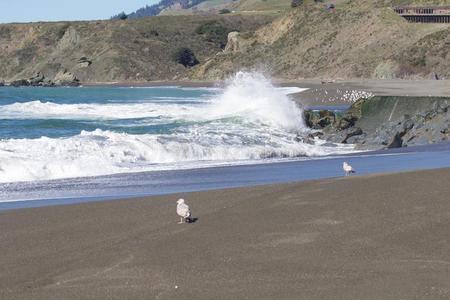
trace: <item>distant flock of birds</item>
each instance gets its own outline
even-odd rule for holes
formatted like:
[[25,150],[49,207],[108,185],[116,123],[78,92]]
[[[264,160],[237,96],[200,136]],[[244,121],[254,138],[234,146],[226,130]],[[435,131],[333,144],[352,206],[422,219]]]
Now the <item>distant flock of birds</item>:
[[[321,102],[337,102],[339,101],[344,102],[353,103],[362,98],[367,99],[371,98],[375,95],[373,94],[365,91],[355,90],[347,91],[349,90],[339,90],[339,89],[336,91],[336,95],[330,98],[326,98],[321,99]],[[325,89],[324,93],[327,97],[329,92]],[[319,91],[321,90],[317,90],[315,91]]]
[[[185,202],[185,200],[181,198],[177,202],[177,207],[176,211],[180,218],[180,220],[179,224],[188,223],[192,223],[193,221],[191,212],[190,208]],[[346,162],[343,162],[343,170],[345,174],[345,176],[349,176],[353,173],[357,173],[356,172],[352,166]]]

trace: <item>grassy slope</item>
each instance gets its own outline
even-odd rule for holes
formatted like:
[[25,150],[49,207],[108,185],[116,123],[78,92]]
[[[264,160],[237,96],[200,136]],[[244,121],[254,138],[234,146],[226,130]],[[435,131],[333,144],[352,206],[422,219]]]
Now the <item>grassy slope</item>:
[[291,3],[291,0],[241,0],[235,7],[235,9],[239,11],[250,11],[254,10],[258,11],[281,10],[285,10],[289,8]]
[[[299,78],[324,77],[343,78],[368,77],[409,77],[417,75],[427,77],[434,72],[446,77],[450,77],[449,58],[449,25],[411,24],[395,14],[384,1],[359,0],[361,1],[338,1],[335,12],[325,10],[323,4],[316,4],[308,0],[302,7],[291,11],[269,25],[259,30],[251,37],[240,42],[249,46],[240,52],[218,56],[199,69],[195,76],[205,78],[223,77],[230,73],[243,68],[260,68],[277,77],[294,79]],[[420,68],[412,67],[408,55],[412,54],[418,56],[417,60]],[[414,1],[392,1],[392,5],[409,2]]]
[[[180,78],[186,75],[188,70],[172,61],[172,53],[179,47],[186,46],[192,48],[201,62],[212,56],[221,50],[218,44],[208,41],[205,37],[194,32],[201,24],[213,20],[217,20],[226,27],[242,30],[253,30],[265,23],[269,22],[271,18],[263,16],[254,16],[244,18],[240,16],[202,17],[196,16],[185,16],[175,17],[165,16],[124,21],[78,22],[38,23],[28,24],[12,24],[0,25],[0,79],[9,80],[28,77],[41,70],[47,77],[53,77],[59,70],[66,69],[77,75],[83,82],[126,81],[135,81],[158,80]],[[86,57],[93,62],[90,66],[78,62],[81,57]]]
[[203,12],[217,13],[221,9],[226,8],[238,13],[264,12],[265,13],[280,13],[286,10],[290,9],[291,0],[236,0],[238,1],[230,0],[210,0],[201,3],[193,8],[189,9],[182,9],[174,7],[166,10],[161,13],[163,15],[181,15]]

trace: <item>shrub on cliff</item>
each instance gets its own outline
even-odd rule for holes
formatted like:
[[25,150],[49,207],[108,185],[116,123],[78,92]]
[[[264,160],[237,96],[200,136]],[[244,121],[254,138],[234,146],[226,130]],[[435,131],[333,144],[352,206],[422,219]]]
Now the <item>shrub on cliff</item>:
[[292,0],[291,5],[291,7],[295,8],[296,7],[300,6],[303,2],[303,0]]
[[225,8],[220,10],[219,9],[219,14],[227,14],[231,13],[231,10]]
[[196,32],[198,34],[204,35],[207,41],[218,44],[223,49],[227,43],[228,33],[234,31],[237,31],[232,28],[227,27],[223,25],[217,21],[209,21],[197,27]]
[[191,67],[197,65],[199,62],[195,56],[195,55],[192,50],[186,47],[181,47],[183,48],[180,48],[174,53],[173,58],[177,63],[181,64],[185,67]]

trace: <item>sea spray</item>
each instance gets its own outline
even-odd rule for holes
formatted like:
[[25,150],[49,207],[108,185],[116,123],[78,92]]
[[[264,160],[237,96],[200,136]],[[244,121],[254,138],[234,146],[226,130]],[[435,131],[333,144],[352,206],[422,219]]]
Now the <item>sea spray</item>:
[[301,131],[305,129],[303,121],[302,112],[299,106],[286,95],[282,90],[275,88],[268,79],[259,73],[238,72],[229,82],[222,94],[217,97],[210,108],[209,115],[213,117],[236,116],[242,116],[252,122],[260,122],[268,125]]
[[[317,156],[350,152],[353,147],[344,145],[325,146],[318,140],[316,144],[302,143],[299,138],[307,134],[302,118],[302,111],[286,94],[286,90],[274,87],[269,80],[260,74],[239,72],[223,89],[210,91],[207,97],[183,99],[161,99],[164,95],[145,100],[137,99],[114,103],[98,101],[94,103],[63,103],[31,100],[24,103],[16,103],[0,106],[0,119],[47,119],[45,127],[58,119],[66,119],[77,124],[101,124],[103,129],[83,130],[75,135],[31,138],[9,138],[0,140],[0,182],[31,181],[49,179],[90,176],[169,169],[195,168],[227,164],[239,164],[305,156]],[[139,134],[133,133],[137,123],[151,130]],[[108,127],[112,120],[121,120],[122,127]]]

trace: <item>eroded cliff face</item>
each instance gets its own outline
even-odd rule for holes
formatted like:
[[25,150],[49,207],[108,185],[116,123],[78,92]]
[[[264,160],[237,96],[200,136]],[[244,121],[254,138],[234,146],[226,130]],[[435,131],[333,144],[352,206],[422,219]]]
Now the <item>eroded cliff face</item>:
[[[336,9],[327,9],[324,4],[306,0],[302,6],[285,14],[273,22],[257,30],[253,34],[239,35],[239,44],[251,46],[241,47],[240,51],[231,51],[215,57],[209,62],[207,68],[200,68],[193,76],[197,78],[219,79],[243,68],[251,68],[262,69],[275,77],[289,79],[316,78],[376,78],[380,79],[403,78],[450,78],[450,26],[441,24],[415,24],[409,23],[395,13],[390,7],[389,1],[337,1]],[[232,37],[229,43],[236,44],[236,38]]]
[[58,73],[72,74],[82,82],[148,81],[155,80],[172,80],[188,78],[191,70],[177,63],[173,58],[173,52],[182,47],[189,47],[202,63],[222,50],[220,44],[211,40],[204,34],[200,34],[196,31],[199,26],[209,22],[215,22],[221,26],[242,32],[255,30],[274,19],[269,16],[214,16],[210,17],[192,16],[165,16],[123,21],[69,22],[19,24],[8,24],[0,25],[0,80],[11,81],[21,79],[29,79],[39,72],[49,79],[55,81]]

